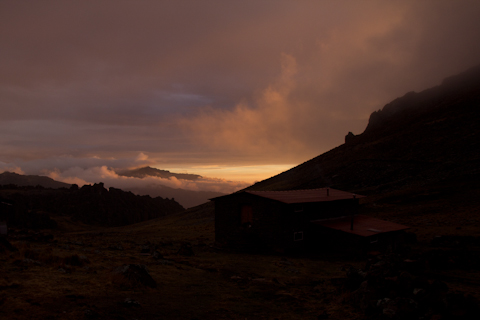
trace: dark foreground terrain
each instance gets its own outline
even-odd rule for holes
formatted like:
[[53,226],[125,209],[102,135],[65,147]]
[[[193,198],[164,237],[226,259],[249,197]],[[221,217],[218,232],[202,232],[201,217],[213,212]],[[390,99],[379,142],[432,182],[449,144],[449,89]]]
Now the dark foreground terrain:
[[[347,263],[360,266],[361,262],[338,257],[320,258],[294,257],[226,252],[214,248],[214,223],[208,209],[206,214],[201,210],[170,216],[126,227],[92,229],[66,221],[58,222],[63,231],[45,232],[26,232],[22,230],[13,230],[7,240],[20,251],[12,252],[5,248],[0,255],[0,308],[2,315],[9,319],[249,319],[294,319],[298,318],[315,319],[320,315],[330,314],[332,318],[355,318],[359,316],[354,308],[338,302],[342,298],[334,280],[344,276],[343,266]],[[142,267],[130,266],[124,275],[121,271],[122,267],[134,264]],[[144,265],[149,274],[142,275]]]
[[29,231],[25,229],[13,229],[7,239],[18,251],[3,244],[0,248],[0,311],[4,319],[470,319],[478,310],[477,299],[480,299],[480,270],[479,265],[480,241],[477,230],[462,227],[462,216],[451,226],[463,231],[461,237],[445,236],[432,238],[430,234],[442,235],[436,226],[426,225],[417,231],[421,240],[399,254],[380,254],[374,251],[367,255],[337,252],[323,252],[288,255],[237,253],[216,249],[214,245],[214,224],[211,207],[207,204],[185,212],[129,226],[112,228],[94,227],[73,223],[67,218],[58,221],[59,229],[52,231]]

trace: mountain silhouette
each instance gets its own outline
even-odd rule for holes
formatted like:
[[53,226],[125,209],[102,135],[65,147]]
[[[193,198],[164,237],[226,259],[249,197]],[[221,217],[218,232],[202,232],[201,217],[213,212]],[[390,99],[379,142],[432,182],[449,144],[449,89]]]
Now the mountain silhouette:
[[[196,191],[169,187],[159,184],[148,184],[150,185],[138,186],[124,187],[125,191],[129,191],[139,195],[148,195],[152,197],[173,198],[185,208],[193,207],[199,205],[208,201],[208,199],[224,195],[224,193],[212,191]],[[14,185],[19,187],[32,186],[40,186],[46,188],[51,188],[55,189],[62,188],[70,188],[71,184],[60,182],[45,176],[31,175],[22,175],[10,172],[5,172],[0,174],[0,185]],[[192,174],[186,174],[172,173],[165,170],[161,170],[149,167],[144,167],[139,169],[120,171],[122,176],[133,177],[141,179],[150,176],[154,177],[167,178],[174,177],[178,179],[189,180],[195,180],[202,177],[200,175]]]
[[459,75],[447,78],[438,86],[418,93],[410,92],[386,105],[382,109],[371,114],[368,125],[363,133],[355,136],[350,132],[346,137],[346,143],[287,171],[249,187],[250,190],[282,190],[316,188],[329,186],[333,188],[367,194],[376,194],[414,188],[418,191],[436,188],[443,184],[446,188],[451,184],[464,189],[479,185],[475,182],[480,180],[480,84],[480,65]]
[[[363,133],[356,135],[350,132],[345,137],[345,143],[289,170],[250,186],[245,190],[293,190],[329,187],[368,196],[362,200],[360,212],[422,229],[425,223],[448,226],[460,219],[467,225],[471,224],[480,206],[480,118],[480,65],[455,76],[447,78],[439,85],[418,93],[410,92],[386,105],[380,110],[373,112]],[[214,204],[202,207],[203,215],[213,215]]]
[[[224,193],[212,191],[196,191],[177,188],[173,188],[163,185],[160,183],[152,183],[152,184],[141,186],[133,186],[128,188],[128,190],[140,195],[149,195],[153,197],[159,196],[169,198],[173,198],[186,208],[190,208],[205,203],[208,199],[224,195]],[[149,177],[155,177],[165,179],[169,179],[173,177],[180,180],[187,180],[194,181],[203,177],[197,174],[173,173],[167,170],[161,170],[147,166],[145,167],[129,170],[120,171],[116,174],[123,176],[137,178],[141,179]]]
[[116,173],[121,176],[140,178],[150,177],[157,177],[167,179],[173,177],[183,180],[196,180],[202,177],[202,176],[194,174],[178,173],[173,173],[167,170],[162,170],[147,166],[145,167],[129,170],[123,170]]
[[70,188],[71,184],[60,182],[53,179],[45,176],[31,175],[22,175],[15,173],[6,171],[0,174],[0,185],[8,185],[10,184],[18,186],[41,186],[45,188]]

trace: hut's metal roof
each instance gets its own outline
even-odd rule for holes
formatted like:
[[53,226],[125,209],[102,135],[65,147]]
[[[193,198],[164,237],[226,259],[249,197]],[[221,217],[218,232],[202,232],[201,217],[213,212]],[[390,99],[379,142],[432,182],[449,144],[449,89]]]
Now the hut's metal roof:
[[249,191],[251,190],[244,191],[247,193],[274,200],[289,204],[319,202],[340,200],[358,198],[363,198],[364,196],[355,194],[348,192],[334,189],[330,188],[319,188],[315,189],[296,190],[282,191]]
[[367,237],[383,233],[404,230],[408,229],[409,227],[399,224],[391,222],[378,219],[371,217],[363,215],[355,215],[353,218],[353,230],[351,230],[351,224],[352,218],[351,216],[332,219],[324,220],[316,220],[312,221],[312,223],[325,227],[340,231],[357,235],[364,237]]

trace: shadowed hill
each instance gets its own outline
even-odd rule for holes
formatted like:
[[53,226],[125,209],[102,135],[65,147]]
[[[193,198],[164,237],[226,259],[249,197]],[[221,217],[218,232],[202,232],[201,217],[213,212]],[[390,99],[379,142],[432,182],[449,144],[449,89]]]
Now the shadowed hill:
[[[356,136],[350,133],[346,136],[346,143],[278,175],[250,186],[247,190],[287,190],[327,187],[368,195],[362,201],[361,213],[367,214],[410,226],[422,240],[431,239],[439,234],[477,234],[475,227],[480,221],[479,211],[480,205],[480,125],[480,66],[444,80],[441,85],[418,93],[410,92],[386,105],[383,109],[372,113],[366,131]],[[201,208],[202,215],[214,217],[214,204],[210,203]]]
[[119,226],[132,224],[184,211],[183,207],[172,199],[165,199],[160,197],[140,196],[111,187],[107,190],[102,183],[91,185],[84,185],[81,189],[74,185],[69,189],[64,188],[56,189],[47,189],[39,186],[35,187],[20,187],[9,185],[0,187],[0,197],[13,204],[14,209],[9,215],[8,220],[10,225],[38,229],[55,227],[55,223],[51,221],[50,217],[68,217],[73,221],[79,221],[89,225],[112,226]]
[[151,185],[129,187],[129,191],[139,195],[149,195],[153,197],[160,196],[166,198],[171,198],[178,202],[186,208],[190,208],[204,203],[209,200],[208,199],[224,195],[226,193],[222,193],[213,191],[196,191],[184,189],[172,188],[159,184],[149,184]]
[[372,113],[366,130],[360,135],[349,134],[346,138],[346,143],[283,173],[249,187],[250,190],[280,190],[329,187],[366,194],[377,194],[407,188],[426,189],[440,185],[468,187],[480,180],[480,100],[480,67],[475,67],[462,74],[448,78],[439,86],[418,93],[410,92],[386,105],[383,109]]

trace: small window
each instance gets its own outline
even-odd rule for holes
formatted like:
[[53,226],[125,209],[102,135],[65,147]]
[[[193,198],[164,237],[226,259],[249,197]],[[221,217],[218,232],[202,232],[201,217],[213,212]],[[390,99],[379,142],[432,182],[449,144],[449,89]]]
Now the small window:
[[243,225],[247,223],[252,224],[253,222],[253,213],[252,206],[248,205],[242,205],[241,210],[241,224]]
[[303,240],[303,232],[294,232],[294,241],[299,241]]

